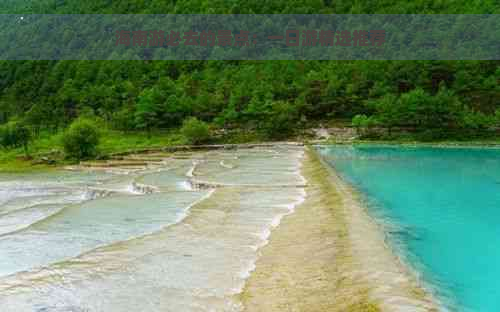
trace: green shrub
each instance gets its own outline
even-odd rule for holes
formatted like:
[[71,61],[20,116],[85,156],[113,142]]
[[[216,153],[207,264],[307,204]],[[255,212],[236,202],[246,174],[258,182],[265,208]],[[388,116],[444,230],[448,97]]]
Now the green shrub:
[[262,129],[264,133],[268,138],[273,139],[284,139],[288,137],[294,133],[298,125],[299,121],[297,108],[289,102],[283,101],[276,101],[271,104],[269,112],[262,125]]
[[182,135],[184,135],[190,144],[199,144],[206,143],[210,138],[210,133],[208,125],[205,122],[201,121],[194,117],[184,120],[181,130]]
[[4,125],[0,126],[0,146],[6,148],[19,147],[23,147],[26,154],[28,154],[28,145],[32,138],[31,133],[28,127],[21,122],[17,121],[12,121]]
[[495,112],[495,114],[493,118],[493,125],[496,127],[500,127],[500,109],[497,109]]
[[112,128],[116,130],[121,130],[125,131],[127,130],[134,129],[135,125],[135,120],[130,116],[134,116],[135,113],[134,110],[128,107],[125,107],[121,109],[117,111],[116,111],[112,114],[111,121]]
[[475,111],[466,108],[462,115],[461,126],[466,129],[477,130],[481,130],[495,125],[495,116],[489,116],[481,112]]
[[351,123],[353,127],[355,127],[358,134],[362,139],[375,139],[380,138],[381,134],[376,131],[374,131],[374,127],[378,125],[377,120],[372,116],[369,117],[363,114],[359,114],[354,116]]
[[352,123],[351,121],[352,126],[358,129],[369,126],[368,122],[370,119],[366,115],[362,114],[357,114],[359,115],[355,115],[352,119]]
[[95,157],[97,154],[97,148],[100,138],[100,132],[96,123],[88,119],[76,119],[70,126],[63,135],[62,139],[65,153],[67,158],[74,158],[80,160]]

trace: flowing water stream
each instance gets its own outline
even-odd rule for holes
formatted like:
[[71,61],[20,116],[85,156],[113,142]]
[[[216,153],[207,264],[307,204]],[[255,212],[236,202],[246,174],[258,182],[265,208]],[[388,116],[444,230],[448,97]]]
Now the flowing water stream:
[[242,311],[238,296],[258,257],[259,248],[266,244],[272,228],[277,226],[283,216],[292,212],[305,196],[304,178],[299,174],[303,147],[282,146],[228,151],[212,151],[179,155],[153,155],[156,161],[143,168],[94,170],[60,171],[40,174],[0,174],[0,312],[53,312],[172,311]]

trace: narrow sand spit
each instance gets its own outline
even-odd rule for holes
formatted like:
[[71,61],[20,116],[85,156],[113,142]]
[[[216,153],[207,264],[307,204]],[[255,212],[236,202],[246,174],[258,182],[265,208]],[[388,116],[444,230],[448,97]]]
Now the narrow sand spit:
[[432,295],[425,290],[411,271],[404,266],[385,243],[382,229],[367,213],[357,198],[356,192],[341,180],[334,171],[325,166],[313,150],[308,149],[303,161],[302,174],[308,182],[306,189],[307,196],[304,202],[296,208],[295,213],[284,218],[281,224],[272,234],[268,245],[262,248],[260,257],[256,264],[256,269],[249,278],[241,297],[246,311],[263,311],[267,312],[300,311],[314,312],[319,311],[340,311],[344,312],[361,311],[371,312],[380,311],[438,311],[438,306]]

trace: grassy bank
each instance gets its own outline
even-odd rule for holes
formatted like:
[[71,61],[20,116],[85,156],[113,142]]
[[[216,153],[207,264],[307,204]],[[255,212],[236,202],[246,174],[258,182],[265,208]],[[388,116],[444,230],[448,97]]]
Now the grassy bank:
[[[42,133],[30,143],[27,156],[22,147],[9,149],[0,149],[0,172],[23,172],[32,171],[49,170],[61,165],[73,164],[78,161],[65,158],[62,140],[62,133]],[[182,135],[178,129],[167,131],[156,131],[148,133],[143,131],[123,131],[103,130],[98,147],[98,154],[97,158],[106,158],[113,154],[120,153],[132,152],[140,150],[160,148],[190,144],[187,138]],[[207,144],[230,144],[257,143],[266,141],[265,137],[261,134],[249,131],[232,131],[230,132],[213,135]]]
[[[23,148],[5,149],[0,149],[0,172],[19,172],[45,170],[49,170],[60,165],[70,164],[77,161],[65,158],[61,134],[55,134],[43,133],[29,145],[29,153],[27,156]],[[186,144],[186,139],[176,131],[147,133],[141,132],[103,131],[98,148],[98,158],[105,158],[111,154],[149,148],[155,148]]]

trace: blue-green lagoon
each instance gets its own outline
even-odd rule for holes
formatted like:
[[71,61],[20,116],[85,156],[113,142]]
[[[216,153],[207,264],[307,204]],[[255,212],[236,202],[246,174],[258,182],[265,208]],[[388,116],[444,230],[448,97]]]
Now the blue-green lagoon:
[[500,148],[451,148],[360,145],[356,146],[318,146],[319,153],[345,180],[353,185],[362,193],[371,214],[387,225],[388,238],[412,267],[416,270],[441,301],[444,310],[457,311],[492,312],[500,310]]

